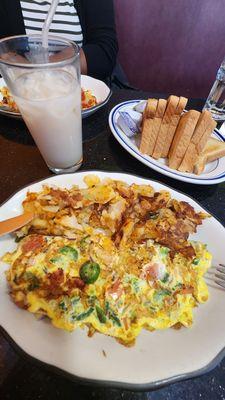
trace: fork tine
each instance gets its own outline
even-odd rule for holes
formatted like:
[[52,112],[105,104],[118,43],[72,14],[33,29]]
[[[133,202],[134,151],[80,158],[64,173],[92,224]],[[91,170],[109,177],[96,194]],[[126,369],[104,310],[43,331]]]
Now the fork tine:
[[225,269],[218,267],[217,266],[216,271],[217,271],[221,273],[221,274],[225,274]]
[[223,288],[225,289],[225,281],[221,281],[216,279],[215,282],[217,284]]
[[218,285],[224,289],[225,289],[225,264],[219,263],[216,266],[215,264],[214,278],[214,282]]
[[215,272],[215,276],[214,274],[215,278],[217,278],[222,281],[225,281],[225,275],[224,274],[216,273]]

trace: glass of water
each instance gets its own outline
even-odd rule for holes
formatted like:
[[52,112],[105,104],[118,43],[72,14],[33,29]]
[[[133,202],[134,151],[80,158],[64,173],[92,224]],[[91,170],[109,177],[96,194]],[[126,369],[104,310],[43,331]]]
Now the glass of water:
[[225,121],[225,59],[224,59],[217,73],[215,82],[214,83],[209,94],[203,109],[211,112],[213,118],[217,121]]

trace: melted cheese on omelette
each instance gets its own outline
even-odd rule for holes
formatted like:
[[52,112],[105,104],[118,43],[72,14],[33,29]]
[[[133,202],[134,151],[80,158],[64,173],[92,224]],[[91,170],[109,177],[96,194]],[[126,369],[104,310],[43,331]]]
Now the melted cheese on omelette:
[[[191,242],[196,255],[190,259],[179,253],[173,254],[169,248],[156,243],[151,239],[118,247],[111,237],[101,234],[85,234],[81,232],[72,239],[34,234],[29,235],[20,241],[15,252],[6,254],[3,259],[10,264],[10,269],[6,272],[12,298],[17,305],[35,314],[48,316],[56,327],[71,331],[79,327],[87,327],[91,336],[95,331],[114,337],[122,343],[131,346],[142,329],[154,330],[180,326],[191,326],[193,319],[193,308],[208,299],[208,290],[203,278],[204,273],[210,267],[211,257],[204,244],[197,242]],[[86,267],[91,265],[92,269]]]

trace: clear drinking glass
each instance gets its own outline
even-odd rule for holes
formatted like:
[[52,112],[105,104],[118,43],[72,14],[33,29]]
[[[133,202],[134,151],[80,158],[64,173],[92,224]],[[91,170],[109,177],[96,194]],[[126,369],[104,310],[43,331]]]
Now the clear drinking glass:
[[79,49],[77,45],[65,39],[50,36],[48,42],[48,49],[42,49],[41,44],[42,39],[41,35],[22,35],[7,38],[0,40],[0,71],[18,106],[23,118],[43,157],[50,170],[57,174],[76,171],[82,164],[82,140],[81,107],[80,70]]
[[220,66],[220,67],[217,72],[216,79],[212,87],[205,104],[203,109],[207,110],[211,112],[213,118],[217,121],[225,121],[225,59],[224,59]]

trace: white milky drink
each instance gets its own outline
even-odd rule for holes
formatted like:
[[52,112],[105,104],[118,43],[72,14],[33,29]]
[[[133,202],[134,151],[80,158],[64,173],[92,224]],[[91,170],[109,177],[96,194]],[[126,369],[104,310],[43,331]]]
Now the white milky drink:
[[41,153],[47,164],[50,168],[65,169],[80,163],[82,160],[82,139],[81,116],[81,98],[80,85],[70,73],[61,69],[37,70],[33,72],[25,73],[18,77],[14,83],[14,96],[23,118]]

